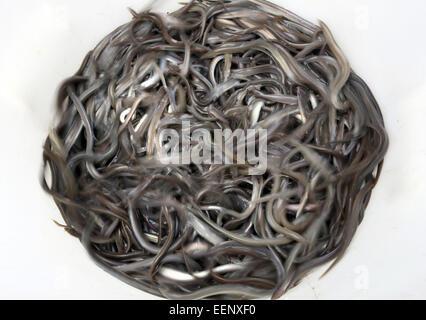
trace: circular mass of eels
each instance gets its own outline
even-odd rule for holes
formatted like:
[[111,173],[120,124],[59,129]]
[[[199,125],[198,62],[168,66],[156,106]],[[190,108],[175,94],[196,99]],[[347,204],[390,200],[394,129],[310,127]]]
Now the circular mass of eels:
[[[167,15],[146,11],[138,13],[131,9],[132,20],[105,37],[85,58],[79,70],[59,87],[57,99],[57,118],[44,146],[43,188],[52,196],[62,215],[66,232],[80,240],[98,266],[128,284],[151,294],[168,299],[232,299],[279,298],[296,285],[312,270],[328,262],[333,262],[332,267],[341,259],[362,220],[373,190],[379,178],[388,144],[388,140],[379,106],[365,82],[353,72],[345,56],[325,24],[315,25],[284,9],[264,0],[222,1],[199,0],[185,4],[177,11]],[[164,162],[166,143],[160,137],[163,130],[172,129],[183,136],[183,122],[190,123],[189,134],[200,128],[211,134],[212,139],[203,139],[203,145],[222,152],[227,161],[232,155],[212,135],[217,130],[266,131],[266,166],[264,172],[256,172],[254,162],[214,161],[171,163]],[[250,143],[258,154],[260,135],[255,134]],[[183,137],[171,148],[183,155]],[[192,137],[186,151],[201,147]]]

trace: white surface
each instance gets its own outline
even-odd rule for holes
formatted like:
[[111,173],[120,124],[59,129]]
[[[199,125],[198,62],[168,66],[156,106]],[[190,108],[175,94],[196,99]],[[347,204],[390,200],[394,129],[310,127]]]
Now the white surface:
[[[54,225],[51,219],[59,219],[59,213],[53,202],[42,190],[39,183],[42,147],[52,117],[54,93],[59,82],[76,71],[86,52],[92,48],[108,33],[131,18],[126,8],[142,9],[147,1],[141,0],[66,0],[9,1],[1,0],[0,5],[0,169],[1,230],[0,235],[0,299],[156,299],[118,281],[99,269],[90,261],[79,242]],[[426,298],[426,204],[425,171],[426,155],[426,93],[425,60],[426,44],[424,40],[426,3],[421,0],[380,0],[368,1],[314,0],[280,1],[276,2],[312,21],[323,20],[328,24],[355,69],[370,85],[382,108],[391,142],[382,177],[374,193],[364,221],[345,257],[332,272],[320,281],[321,271],[315,272],[297,288],[287,295],[286,299],[413,299]],[[171,10],[177,7],[176,1],[157,1],[155,8]]]

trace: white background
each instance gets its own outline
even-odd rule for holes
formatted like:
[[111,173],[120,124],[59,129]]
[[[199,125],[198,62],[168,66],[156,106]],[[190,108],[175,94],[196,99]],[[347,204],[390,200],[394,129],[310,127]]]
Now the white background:
[[[60,81],[75,73],[87,51],[112,30],[130,19],[126,6],[138,10],[144,7],[146,0],[25,0],[12,1],[0,0],[0,273],[0,299],[156,299],[118,281],[96,267],[87,256],[79,242],[54,225],[51,219],[59,219],[60,215],[53,202],[41,189],[39,182],[42,148],[52,118],[54,94]],[[322,270],[314,273],[284,298],[289,299],[410,299],[426,298],[426,173],[426,93],[425,60],[426,2],[421,0],[333,0],[314,0],[280,1],[276,2],[314,22],[320,19],[327,23],[352,64],[353,68],[371,87],[382,108],[391,142],[382,177],[374,192],[364,220],[345,257],[332,272],[319,281]],[[163,11],[177,9],[177,1],[156,1],[154,8]]]

